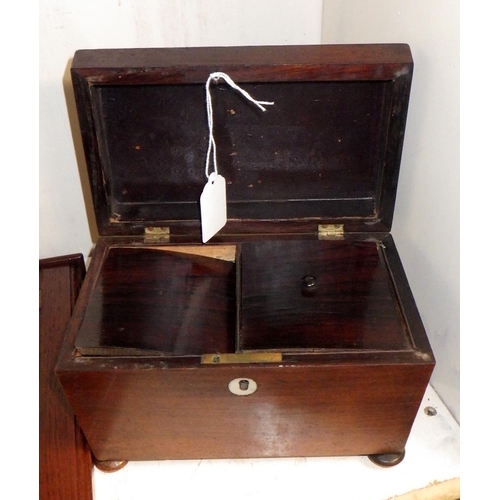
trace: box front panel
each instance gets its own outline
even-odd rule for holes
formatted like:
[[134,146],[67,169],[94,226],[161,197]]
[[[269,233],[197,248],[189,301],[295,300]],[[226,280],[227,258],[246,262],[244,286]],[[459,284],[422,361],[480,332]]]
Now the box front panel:
[[[188,369],[169,369],[166,362],[163,369],[148,369],[144,360],[140,368],[130,371],[116,370],[59,374],[62,382],[96,458],[100,460],[130,460],[353,455],[394,452],[403,450],[432,368],[428,365],[382,365],[296,366],[291,365],[255,366],[211,366]],[[256,391],[248,395],[235,395],[229,389],[230,382],[239,378],[256,382]]]

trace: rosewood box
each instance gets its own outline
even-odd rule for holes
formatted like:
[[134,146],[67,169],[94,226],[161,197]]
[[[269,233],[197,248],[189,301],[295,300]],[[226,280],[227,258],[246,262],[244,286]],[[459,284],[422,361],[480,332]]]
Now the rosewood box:
[[[367,45],[85,50],[75,53],[72,76],[97,223],[100,234],[60,355],[56,372],[98,464],[109,464],[132,460],[352,455],[367,455],[380,465],[394,465],[403,458],[405,445],[435,361],[390,231],[393,216],[413,67],[410,48],[402,44]],[[206,182],[205,161],[209,139],[205,84],[211,72],[224,72],[255,99],[274,102],[264,113],[223,80],[212,84],[213,129],[219,171],[227,185],[227,224],[206,244],[201,243],[199,198]]]

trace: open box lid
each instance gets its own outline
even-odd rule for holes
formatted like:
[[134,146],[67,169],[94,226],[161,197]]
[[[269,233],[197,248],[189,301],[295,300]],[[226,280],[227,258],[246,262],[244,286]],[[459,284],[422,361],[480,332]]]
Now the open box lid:
[[263,113],[223,82],[211,87],[218,169],[227,182],[228,223],[219,234],[312,231],[320,224],[343,224],[345,231],[387,232],[391,229],[409,98],[413,64],[409,46],[402,44],[379,44],[375,45],[348,45],[82,50],[76,52],[72,66],[72,77],[99,232],[103,235],[143,234],[147,227],[169,227],[171,234],[200,234],[199,198],[206,182],[205,167],[208,138],[205,84],[211,72],[223,71],[256,99],[275,102]]

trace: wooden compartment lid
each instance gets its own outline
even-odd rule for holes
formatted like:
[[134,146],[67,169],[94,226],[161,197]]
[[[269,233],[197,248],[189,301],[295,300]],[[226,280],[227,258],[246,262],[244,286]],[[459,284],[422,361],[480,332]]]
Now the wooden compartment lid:
[[142,235],[146,226],[169,227],[172,234],[198,235],[200,231],[199,198],[205,183],[205,161],[208,142],[205,83],[211,72],[223,71],[256,99],[275,102],[265,113],[259,110],[223,82],[211,87],[219,172],[227,181],[228,221],[221,235],[260,232],[312,232],[321,224],[343,223],[346,231],[388,232],[391,228],[408,105],[413,66],[410,48],[403,44],[378,44],[374,45],[346,45],[85,50],[76,52],[72,66],[72,76],[98,227],[101,235]]

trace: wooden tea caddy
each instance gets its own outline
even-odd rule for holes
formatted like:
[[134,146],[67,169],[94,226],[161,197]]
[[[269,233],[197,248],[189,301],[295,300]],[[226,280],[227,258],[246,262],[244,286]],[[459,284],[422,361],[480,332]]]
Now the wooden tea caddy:
[[[58,376],[99,466],[113,468],[131,460],[367,455],[380,465],[393,465],[402,461],[406,443],[435,361],[390,231],[393,215],[413,68],[410,48],[402,44],[97,50],[77,51],[72,64],[72,78],[100,238],[98,242],[66,336],[57,367]],[[228,223],[207,245],[200,244],[199,198],[206,180],[204,169],[208,140],[205,82],[212,71],[223,71],[256,99],[275,102],[264,114],[222,82],[211,87],[219,173],[226,178]]]

